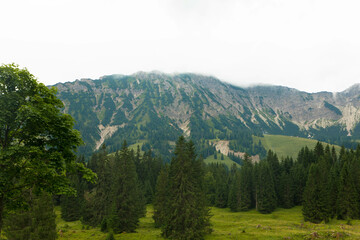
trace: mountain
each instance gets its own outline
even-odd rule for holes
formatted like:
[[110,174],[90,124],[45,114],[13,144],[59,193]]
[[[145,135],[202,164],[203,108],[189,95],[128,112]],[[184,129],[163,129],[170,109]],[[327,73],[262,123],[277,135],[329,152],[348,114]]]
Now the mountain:
[[235,151],[264,154],[264,149],[261,144],[253,141],[253,136],[261,136],[266,133],[306,137],[339,144],[360,138],[360,85],[355,85],[342,92],[336,93],[323,92],[315,93],[308,93],[285,87],[275,86],[259,86],[244,88],[238,87],[221,81],[214,77],[188,73],[184,74],[166,74],[158,72],[139,72],[132,75],[115,75],[105,76],[97,80],[83,79],[54,85],[58,90],[58,96],[65,104],[64,112],[72,115],[77,122],[75,127],[80,130],[86,145],[79,150],[86,154],[98,148],[104,143],[112,150],[118,149],[124,139],[131,143],[142,140],[144,149],[151,148],[163,155],[167,156],[176,139],[182,134],[196,140],[201,140],[198,147],[204,156],[211,154],[211,139],[229,140],[229,148]]

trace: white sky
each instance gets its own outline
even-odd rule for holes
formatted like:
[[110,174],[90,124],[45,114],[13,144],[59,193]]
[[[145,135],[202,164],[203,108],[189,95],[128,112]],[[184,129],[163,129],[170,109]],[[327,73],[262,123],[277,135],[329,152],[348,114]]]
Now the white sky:
[[281,85],[291,87],[310,92],[323,91],[341,91],[360,81],[360,1],[356,0],[219,0],[100,0],[0,0],[0,64],[14,62],[29,69],[44,84],[53,84],[83,78],[91,78],[95,79],[107,74],[131,74],[138,71],[146,71],[159,70],[167,73],[180,72],[192,72],[212,75],[222,80],[241,86],[258,83]]

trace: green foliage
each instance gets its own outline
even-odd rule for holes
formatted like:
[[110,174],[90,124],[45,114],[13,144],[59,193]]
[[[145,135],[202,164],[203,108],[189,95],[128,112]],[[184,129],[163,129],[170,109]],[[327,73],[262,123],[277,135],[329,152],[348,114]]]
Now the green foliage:
[[102,145],[101,149],[98,153],[94,153],[88,165],[98,176],[98,180],[95,186],[90,190],[92,190],[88,195],[88,200],[85,204],[83,216],[83,221],[87,224],[93,226],[99,225],[109,212],[111,201],[112,203],[111,188],[113,181],[110,160],[106,149],[106,145]]
[[[65,221],[73,221],[78,220],[82,217],[84,209],[85,201],[84,197],[84,193],[87,187],[87,184],[82,177],[83,174],[81,172],[77,172],[76,174],[69,176],[69,179],[71,183],[71,185],[76,191],[76,196],[72,196],[62,195],[60,199],[60,204],[62,209],[61,216]],[[85,161],[83,156],[82,156],[78,158],[78,162],[85,164],[84,160]]]
[[315,163],[310,166],[309,174],[305,190],[304,189],[304,194],[303,213],[305,221],[309,221],[315,223],[319,223],[323,221],[328,222],[332,212],[329,211],[329,201],[327,187],[325,180],[323,169],[319,163]]
[[144,215],[145,207],[145,203],[139,184],[135,167],[133,152],[128,149],[126,141],[124,141],[122,149],[115,155],[114,170],[114,177],[112,186],[112,202],[111,209],[109,214],[108,227],[112,229],[114,233],[129,232],[134,232],[137,226],[138,226],[139,218]]
[[0,233],[3,213],[21,207],[25,201],[22,191],[35,187],[40,191],[44,190],[53,193],[59,194],[74,193],[74,189],[69,186],[69,182],[66,176],[71,172],[78,171],[84,173],[84,179],[94,179],[94,175],[80,163],[75,162],[76,157],[74,151],[82,142],[78,131],[73,129],[74,121],[71,116],[60,112],[63,104],[55,95],[57,91],[53,88],[49,89],[44,85],[37,82],[34,76],[25,69],[20,69],[17,65],[0,65],[0,165],[1,169],[0,180]]
[[52,240],[56,239],[57,235],[56,229],[54,207],[53,208],[52,197],[48,194],[44,193],[39,196],[36,196],[30,192],[29,194],[23,194],[29,197],[28,201],[29,207],[27,210],[20,209],[8,215],[4,222],[5,227],[4,229],[5,235],[8,240],[14,240],[23,239],[36,240],[40,239],[47,240]]
[[106,240],[115,240],[114,233],[113,232],[109,232],[106,238]]
[[[206,197],[204,189],[204,174],[202,161],[196,158],[195,149],[192,142],[186,142],[184,137],[180,137],[176,144],[174,155],[175,155],[171,162],[169,173],[169,191],[165,206],[163,206],[165,215],[165,219],[161,223],[163,235],[167,238],[176,239],[203,239],[204,235],[210,231],[210,220],[209,210],[206,204]],[[155,206],[159,206],[157,203]]]
[[352,171],[353,163],[348,159],[344,164],[340,174],[339,185],[337,203],[337,217],[340,219],[354,219],[359,217],[359,192],[357,191],[355,181],[356,181]]
[[270,213],[274,211],[277,205],[277,199],[275,190],[273,174],[269,165],[268,161],[262,161],[255,167],[256,186],[255,201],[256,205],[256,209],[261,213]]
[[155,197],[153,202],[154,206],[154,213],[153,217],[155,222],[155,226],[157,227],[161,227],[162,226],[166,223],[166,219],[167,215],[166,209],[167,208],[163,207],[168,205],[168,195],[170,191],[169,187],[169,169],[168,165],[164,165],[161,170],[157,180],[156,191]]

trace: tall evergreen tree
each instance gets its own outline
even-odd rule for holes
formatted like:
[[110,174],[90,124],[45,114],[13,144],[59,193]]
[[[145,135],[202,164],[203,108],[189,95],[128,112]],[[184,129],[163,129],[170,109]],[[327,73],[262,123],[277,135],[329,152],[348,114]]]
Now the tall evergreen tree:
[[238,211],[238,199],[240,186],[240,171],[236,169],[235,168],[235,172],[231,171],[232,173],[230,177],[230,185],[228,201],[228,207],[229,207],[231,211],[236,212]]
[[[60,199],[61,211],[61,217],[66,221],[73,221],[78,220],[82,217],[85,202],[84,197],[84,193],[87,184],[82,177],[82,173],[78,171],[78,172],[73,175],[69,176],[69,179],[73,188],[76,190],[76,196],[62,195]],[[85,164],[84,156],[80,156],[77,161],[80,163]]]
[[248,155],[246,154],[244,158],[244,163],[240,171],[239,191],[238,198],[238,210],[241,211],[245,211],[250,210],[253,205],[254,200],[253,199],[253,193],[252,195],[254,185],[252,181],[253,177],[252,178],[253,172],[253,166],[250,160]]
[[350,161],[345,161],[342,169],[340,175],[339,184],[339,188],[337,202],[337,217],[340,219],[351,219],[358,218],[359,214],[359,197],[354,180],[355,180],[354,176],[352,175],[352,171],[351,167],[352,165]]
[[168,204],[164,206],[166,209],[166,218],[162,227],[163,235],[168,238],[175,239],[203,239],[204,235],[209,232],[210,226],[209,217],[209,209],[206,205],[206,197],[204,187],[204,174],[202,162],[201,160],[196,159],[196,156],[194,146],[192,142],[187,143],[182,135],[177,141],[174,154],[175,155],[171,162],[169,174],[169,180],[170,188]]
[[108,219],[108,225],[115,233],[128,232],[133,232],[138,225],[140,216],[143,216],[145,209],[145,202],[140,189],[135,167],[134,158],[134,154],[128,148],[125,140],[121,150],[121,151],[115,155],[114,173],[116,173],[112,187],[112,203]]
[[169,169],[168,165],[164,165],[162,168],[158,177],[156,188],[156,192],[153,205],[154,205],[154,213],[153,217],[155,222],[155,226],[157,227],[161,227],[165,222],[166,216],[166,207],[164,207],[168,205],[168,195],[170,191],[169,186]]
[[4,231],[6,236],[8,240],[21,240],[25,239],[30,240],[54,240],[57,238],[56,225],[55,220],[56,216],[54,212],[54,208],[51,196],[45,192],[38,196],[30,192],[26,194],[29,198],[29,206],[28,210],[19,210],[14,213],[9,215],[5,220],[5,227]]
[[305,221],[309,221],[315,223],[319,223],[323,221],[328,222],[331,216],[331,212],[329,207],[329,200],[328,187],[326,183],[324,183],[323,170],[318,162],[310,166],[309,174],[305,190],[304,191],[303,214]]
[[84,222],[92,226],[96,226],[100,224],[110,211],[111,200],[111,187],[113,182],[112,177],[111,168],[108,154],[106,149],[106,145],[103,145],[98,153],[94,153],[90,161],[92,170],[97,173],[98,179],[96,184],[89,195],[89,198],[85,205],[83,216]]
[[258,166],[256,174],[257,181],[256,182],[256,209],[261,213],[270,213],[276,209],[277,203],[276,195],[275,191],[274,182],[269,165],[267,161],[262,161]]

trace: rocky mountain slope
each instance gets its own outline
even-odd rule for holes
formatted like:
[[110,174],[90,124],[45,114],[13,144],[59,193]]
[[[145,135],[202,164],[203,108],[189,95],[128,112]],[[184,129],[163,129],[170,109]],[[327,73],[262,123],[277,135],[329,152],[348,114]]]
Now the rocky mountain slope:
[[151,147],[165,153],[179,135],[183,134],[197,140],[218,139],[230,141],[230,146],[233,150],[246,151],[256,154],[262,147],[251,141],[251,135],[260,135],[267,133],[309,137],[330,142],[345,141],[360,137],[359,129],[360,113],[360,85],[356,85],[343,92],[335,93],[324,92],[316,93],[308,93],[285,87],[275,86],[260,86],[245,88],[238,87],[221,81],[213,77],[193,74],[165,74],[157,72],[140,72],[129,76],[121,75],[105,76],[97,80],[85,79],[55,85],[58,90],[58,95],[65,104],[64,112],[71,114],[77,121],[76,127],[80,130],[86,145],[81,149],[86,153],[99,147],[104,142],[115,150],[124,138],[130,141],[146,140]]

